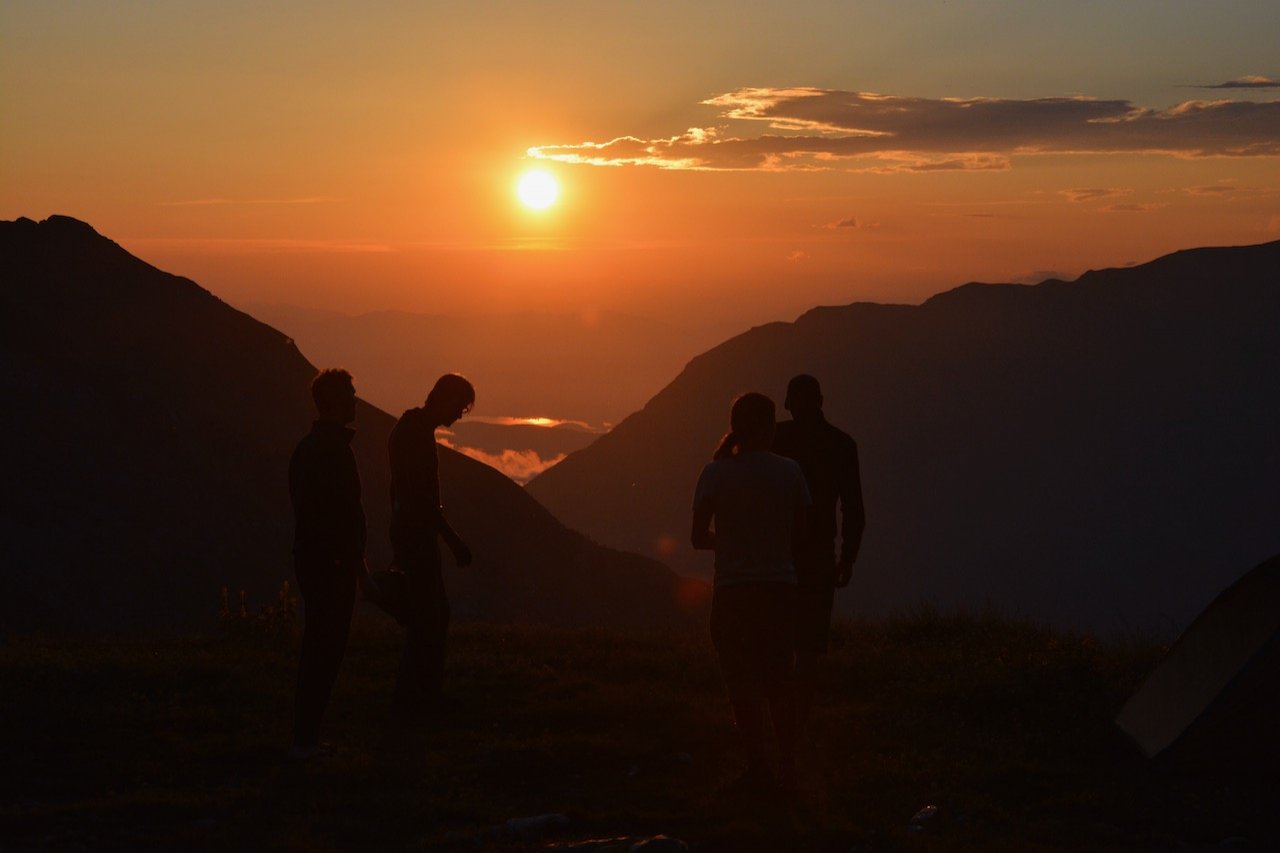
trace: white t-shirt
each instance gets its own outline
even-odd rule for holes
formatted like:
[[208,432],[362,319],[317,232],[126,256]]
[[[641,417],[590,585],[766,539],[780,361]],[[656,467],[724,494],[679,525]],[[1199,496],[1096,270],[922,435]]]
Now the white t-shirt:
[[703,468],[695,490],[693,511],[708,510],[712,511],[715,533],[715,585],[721,586],[749,582],[774,582],[795,583],[796,576],[792,559],[791,541],[797,510],[810,504],[811,500],[802,471],[795,461],[766,451],[751,451],[738,456],[714,461]]

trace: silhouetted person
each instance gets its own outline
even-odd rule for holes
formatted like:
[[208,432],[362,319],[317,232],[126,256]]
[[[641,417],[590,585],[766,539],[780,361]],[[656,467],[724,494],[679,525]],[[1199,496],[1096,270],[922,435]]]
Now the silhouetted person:
[[443,580],[439,540],[443,539],[460,567],[469,565],[472,558],[468,547],[447,522],[441,506],[435,429],[451,425],[473,407],[476,391],[468,380],[453,373],[439,378],[422,407],[406,410],[393,430],[389,440],[392,509],[391,536],[396,562],[405,574],[406,599],[400,615],[408,630],[396,686],[396,707],[408,717],[418,717],[437,706],[442,694],[450,611]]
[[347,644],[358,584],[365,575],[366,522],[362,505],[360,478],[350,443],[355,432],[346,426],[354,421],[356,395],[351,375],[345,370],[330,369],[317,374],[310,388],[319,415],[311,430],[297,445],[289,465],[289,489],[295,517],[294,559],[296,576],[304,604],[304,627],[296,690],[294,732],[290,758],[308,758],[321,751],[319,732],[321,718],[332,691]]
[[731,430],[699,478],[694,495],[691,539],[694,548],[715,550],[715,562],[711,633],[748,760],[748,768],[735,786],[744,792],[758,794],[771,790],[771,776],[767,762],[765,712],[768,707],[778,745],[778,773],[784,790],[791,790],[794,770],[794,736],[791,695],[796,577],[791,548],[810,500],[803,474],[795,462],[769,452],[775,426],[775,404],[766,396],[750,392],[736,399],[731,410]]
[[[796,544],[795,556],[798,581],[796,653],[796,694],[798,719],[803,722],[809,715],[821,662],[826,655],[835,589],[847,587],[857,557],[865,525],[857,447],[854,439],[825,420],[820,384],[815,377],[801,373],[789,382],[785,404],[793,419],[778,423],[772,450],[797,462],[803,470],[812,500],[803,533]],[[835,550],[837,503],[842,517],[840,527],[841,545],[838,559]]]

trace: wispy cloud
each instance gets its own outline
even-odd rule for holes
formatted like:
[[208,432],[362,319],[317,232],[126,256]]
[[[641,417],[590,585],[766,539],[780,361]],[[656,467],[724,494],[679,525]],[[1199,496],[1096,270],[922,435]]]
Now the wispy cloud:
[[535,450],[521,450],[505,449],[498,453],[490,453],[480,449],[452,443],[446,440],[442,442],[459,452],[498,470],[516,482],[523,485],[540,473],[564,459],[566,454],[560,454],[545,460]]
[[1160,209],[1168,205],[1160,203],[1118,203],[1103,207],[1101,210],[1105,212],[1148,212],[1154,210]]
[[1073,203],[1078,203],[1125,196],[1132,193],[1132,189],[1118,188],[1077,188],[1059,191],[1066,198]]
[[828,224],[824,227],[831,229],[848,229],[871,230],[877,229],[881,227],[881,223],[869,221],[855,216],[851,216]]
[[336,197],[320,196],[308,196],[310,197],[240,199],[219,197],[199,199],[158,202],[159,206],[176,207],[207,206],[241,206],[264,205],[303,205],[327,203],[338,201]]
[[535,146],[527,150],[529,157],[597,166],[650,166],[664,169],[781,171],[843,169],[887,173],[920,173],[957,170],[976,171],[1008,169],[1014,157],[1041,154],[1155,153],[1186,157],[1223,156],[1280,156],[1280,101],[1189,100],[1163,110],[1136,106],[1131,101],[1068,97],[1020,100],[991,98],[922,98],[814,88],[748,88],[722,94],[701,103],[716,108],[722,121],[765,125],[764,134],[727,136],[727,126],[696,128],[668,137],[645,139],[625,135],[607,141]]
[[1214,196],[1218,197],[1223,196],[1237,192],[1239,188],[1233,185],[1225,184],[1215,184],[1213,185],[1188,187],[1184,188],[1184,192],[1190,195],[1197,196]]
[[1280,80],[1259,75],[1247,75],[1217,84],[1199,84],[1190,88],[1218,89],[1251,89],[1280,88]]

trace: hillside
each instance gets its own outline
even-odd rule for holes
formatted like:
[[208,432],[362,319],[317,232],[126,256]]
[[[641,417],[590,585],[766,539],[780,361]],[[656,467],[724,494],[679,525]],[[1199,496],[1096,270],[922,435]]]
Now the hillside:
[[851,590],[839,600],[848,613],[883,614],[924,601],[969,608],[986,606],[1075,626],[1174,633],[1242,570],[1280,548],[1280,280],[1280,241],[1257,246],[1188,250],[1137,267],[1089,272],[1073,282],[1051,280],[1035,286],[968,284],[916,306],[863,304],[813,309],[794,322],[759,326],[695,358],[671,384],[609,433],[531,481],[529,491],[569,524],[608,544],[660,557],[679,570],[707,574],[711,561],[687,546],[688,508],[693,482],[727,424],[728,402],[742,390],[762,390],[781,402],[788,377],[806,371],[822,379],[829,418],[859,440],[869,526]]
[[[271,601],[282,581],[292,577],[290,554],[292,524],[285,477],[289,454],[314,417],[307,387],[316,370],[284,335],[223,303],[191,281],[156,270],[73,218],[54,217],[39,223],[25,219],[0,224],[0,251],[3,370],[0,391],[7,403],[3,434],[5,486],[0,503],[0,520],[7,549],[2,575],[9,591],[0,607],[5,628],[186,627],[212,623],[221,585],[249,590],[251,606]],[[475,619],[652,625],[683,617],[676,603],[679,581],[653,561],[599,547],[562,525],[501,473],[452,452],[442,452],[442,482],[451,519],[476,552],[474,569],[448,572],[457,617]],[[358,409],[354,447],[361,470],[375,567],[389,560],[386,442],[394,418],[362,401]]]
[[[994,851],[1269,850],[1280,840],[1280,790],[1273,775],[1193,774],[1147,762],[1117,737],[1110,718],[1160,653],[1155,647],[1107,644],[1003,621],[918,615],[906,621],[836,626],[830,663],[831,685],[817,713],[817,748],[803,751],[799,817],[794,823],[770,807],[745,809],[722,792],[743,764],[706,634],[660,639],[601,632],[462,627],[450,648],[452,711],[421,733],[387,724],[401,636],[383,624],[358,624],[325,721],[336,753],[324,762],[300,767],[283,761],[297,648],[287,637],[217,636],[170,641],[85,642],[16,639],[0,644],[0,677],[9,688],[0,709],[0,834],[9,850],[194,849],[533,851],[577,843],[580,853],[628,850],[629,844],[585,846],[587,840],[667,834],[687,841],[695,851]],[[520,837],[505,829],[508,819],[559,813],[566,825]],[[911,826],[912,816],[928,804],[937,806],[936,818]]]

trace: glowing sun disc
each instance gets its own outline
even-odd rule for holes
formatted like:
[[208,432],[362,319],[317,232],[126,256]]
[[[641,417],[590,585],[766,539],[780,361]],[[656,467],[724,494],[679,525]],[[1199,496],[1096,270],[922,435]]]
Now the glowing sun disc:
[[520,200],[526,207],[536,210],[542,210],[550,206],[557,200],[559,193],[559,187],[554,177],[547,172],[535,170],[527,173],[520,179],[517,188],[517,194]]

